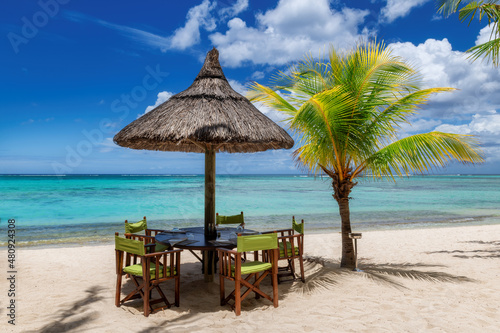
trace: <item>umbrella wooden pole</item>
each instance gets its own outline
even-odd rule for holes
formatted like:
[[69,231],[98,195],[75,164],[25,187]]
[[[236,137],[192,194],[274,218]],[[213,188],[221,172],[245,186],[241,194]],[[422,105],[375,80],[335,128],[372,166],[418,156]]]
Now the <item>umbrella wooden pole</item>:
[[[216,160],[215,150],[211,149],[207,149],[205,153],[205,239],[216,239],[215,220],[215,194]],[[205,282],[212,282],[214,277],[215,269],[215,251],[204,251],[203,255],[204,273],[204,278]]]
[[205,220],[205,235],[207,239],[215,239],[216,232],[215,229],[215,191],[216,169],[216,159],[215,150],[211,149],[207,149],[205,153]]

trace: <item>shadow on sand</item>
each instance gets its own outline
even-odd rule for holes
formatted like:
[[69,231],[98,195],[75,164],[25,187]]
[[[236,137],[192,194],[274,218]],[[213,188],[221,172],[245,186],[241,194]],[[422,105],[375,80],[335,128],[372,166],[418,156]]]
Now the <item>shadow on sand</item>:
[[86,314],[82,316],[82,313],[90,309],[92,304],[103,299],[100,295],[103,289],[102,287],[95,286],[86,290],[87,295],[81,299],[77,300],[64,311],[62,311],[52,323],[50,323],[39,329],[32,331],[33,332],[47,333],[52,332],[67,332],[75,330],[87,323],[96,319],[95,313]]
[[427,252],[428,254],[445,253],[452,254],[453,257],[465,259],[496,259],[500,258],[500,241],[478,241],[468,241],[464,243],[478,244],[478,245],[485,246],[485,248],[470,250],[447,250],[441,251]]
[[[279,298],[281,302],[290,293],[311,293],[334,288],[346,279],[362,276],[375,282],[399,289],[407,289],[400,278],[426,281],[437,283],[451,283],[474,282],[474,280],[464,276],[458,276],[437,270],[443,265],[432,265],[420,263],[413,264],[405,263],[398,264],[392,263],[369,263],[363,262],[358,266],[363,272],[356,272],[349,269],[340,268],[340,262],[318,257],[310,257],[305,260],[304,266],[306,275],[306,283],[301,283],[299,279],[292,283],[280,283],[279,288]],[[217,275],[213,283],[204,283],[198,262],[183,264],[181,283],[181,306],[178,308],[174,306],[167,310],[177,312],[177,317],[153,322],[149,326],[137,332],[163,332],[167,330],[185,329],[193,331],[205,329],[202,323],[198,324],[202,319],[211,316],[220,311],[228,312],[226,314],[234,317],[234,313],[229,306],[219,306],[219,289]],[[107,291],[102,288],[95,286],[86,290],[87,296],[77,300],[65,310],[59,312],[53,321],[35,332],[66,332],[80,329],[86,324],[96,319],[99,314],[92,310],[92,304],[103,299],[102,294]],[[263,298],[259,299],[249,296],[242,305],[242,311],[249,310],[265,306],[272,307],[271,303]],[[122,305],[122,308],[135,308],[142,316],[142,300],[138,300]],[[135,287],[131,280],[125,280],[122,287],[122,297]],[[260,284],[270,292],[271,286],[270,279],[266,279]],[[162,290],[168,294],[173,290],[172,285],[162,285]],[[200,302],[207,299],[206,303]]]
[[357,267],[362,271],[354,271],[350,269],[340,268],[340,261],[327,260],[321,257],[310,257],[305,260],[305,271],[309,273],[304,284],[294,284],[292,288],[293,292],[310,293],[317,291],[327,290],[340,284],[343,279],[357,276],[361,276],[369,279],[375,282],[400,289],[407,289],[403,283],[396,278],[404,278],[414,280],[426,281],[435,283],[448,282],[456,283],[459,282],[474,282],[474,280],[464,276],[458,276],[435,270],[434,269],[445,266],[439,265],[432,265],[421,263],[403,263],[399,264],[395,263],[379,263],[375,264],[367,263],[362,263]]

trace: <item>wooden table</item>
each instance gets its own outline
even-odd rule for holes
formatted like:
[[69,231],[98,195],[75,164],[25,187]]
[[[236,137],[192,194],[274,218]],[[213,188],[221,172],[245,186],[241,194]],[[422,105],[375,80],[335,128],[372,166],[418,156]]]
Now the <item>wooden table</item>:
[[[155,236],[156,241],[170,246],[169,239],[188,238],[187,240],[174,244],[172,247],[189,250],[202,264],[202,270],[206,282],[212,282],[213,280],[216,269],[215,265],[216,259],[216,248],[227,248],[231,249],[236,247],[236,243],[219,243],[215,240],[210,240],[205,238],[203,227],[191,227],[187,228],[181,228],[180,230],[186,233],[163,232]],[[220,235],[220,239],[228,240],[232,234],[241,233],[242,231],[235,228],[226,227],[217,230]],[[257,234],[258,232],[246,229],[242,232],[245,234]],[[202,256],[201,258],[195,253],[193,251],[202,251]]]

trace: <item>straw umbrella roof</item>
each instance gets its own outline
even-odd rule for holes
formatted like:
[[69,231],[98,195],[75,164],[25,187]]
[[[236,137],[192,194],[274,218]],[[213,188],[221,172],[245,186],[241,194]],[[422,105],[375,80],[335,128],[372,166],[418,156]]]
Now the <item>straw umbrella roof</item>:
[[226,80],[218,59],[218,51],[214,48],[208,53],[203,66],[197,77],[189,88],[171,97],[170,99],[125,127],[114,138],[114,142],[118,145],[135,149],[193,152],[203,153],[207,149],[228,153],[264,151],[270,149],[291,148],[294,142],[287,132],[263,114],[247,99],[233,90]]

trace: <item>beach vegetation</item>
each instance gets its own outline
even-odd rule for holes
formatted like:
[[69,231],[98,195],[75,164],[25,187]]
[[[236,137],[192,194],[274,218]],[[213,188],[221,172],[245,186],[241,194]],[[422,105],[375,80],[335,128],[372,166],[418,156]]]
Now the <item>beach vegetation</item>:
[[327,54],[316,59],[309,54],[303,60],[276,74],[271,85],[267,86],[255,82],[251,84],[247,97],[252,101],[261,103],[284,114],[286,123],[298,138],[298,146],[292,155],[299,166],[315,174],[321,173],[330,177],[334,198],[338,204],[341,221],[342,255],[341,267],[353,267],[355,263],[353,243],[349,236],[351,229],[349,201],[351,192],[358,177],[369,175],[375,178],[388,177],[393,180],[397,177],[427,173],[454,160],[467,164],[481,163],[483,159],[479,144],[475,136],[438,132],[433,132],[408,135],[400,133],[403,126],[410,124],[420,106],[426,103],[431,95],[454,90],[453,88],[421,88],[422,83],[418,72],[402,58],[393,55],[383,43],[363,42],[348,51],[340,52],[331,47]]

